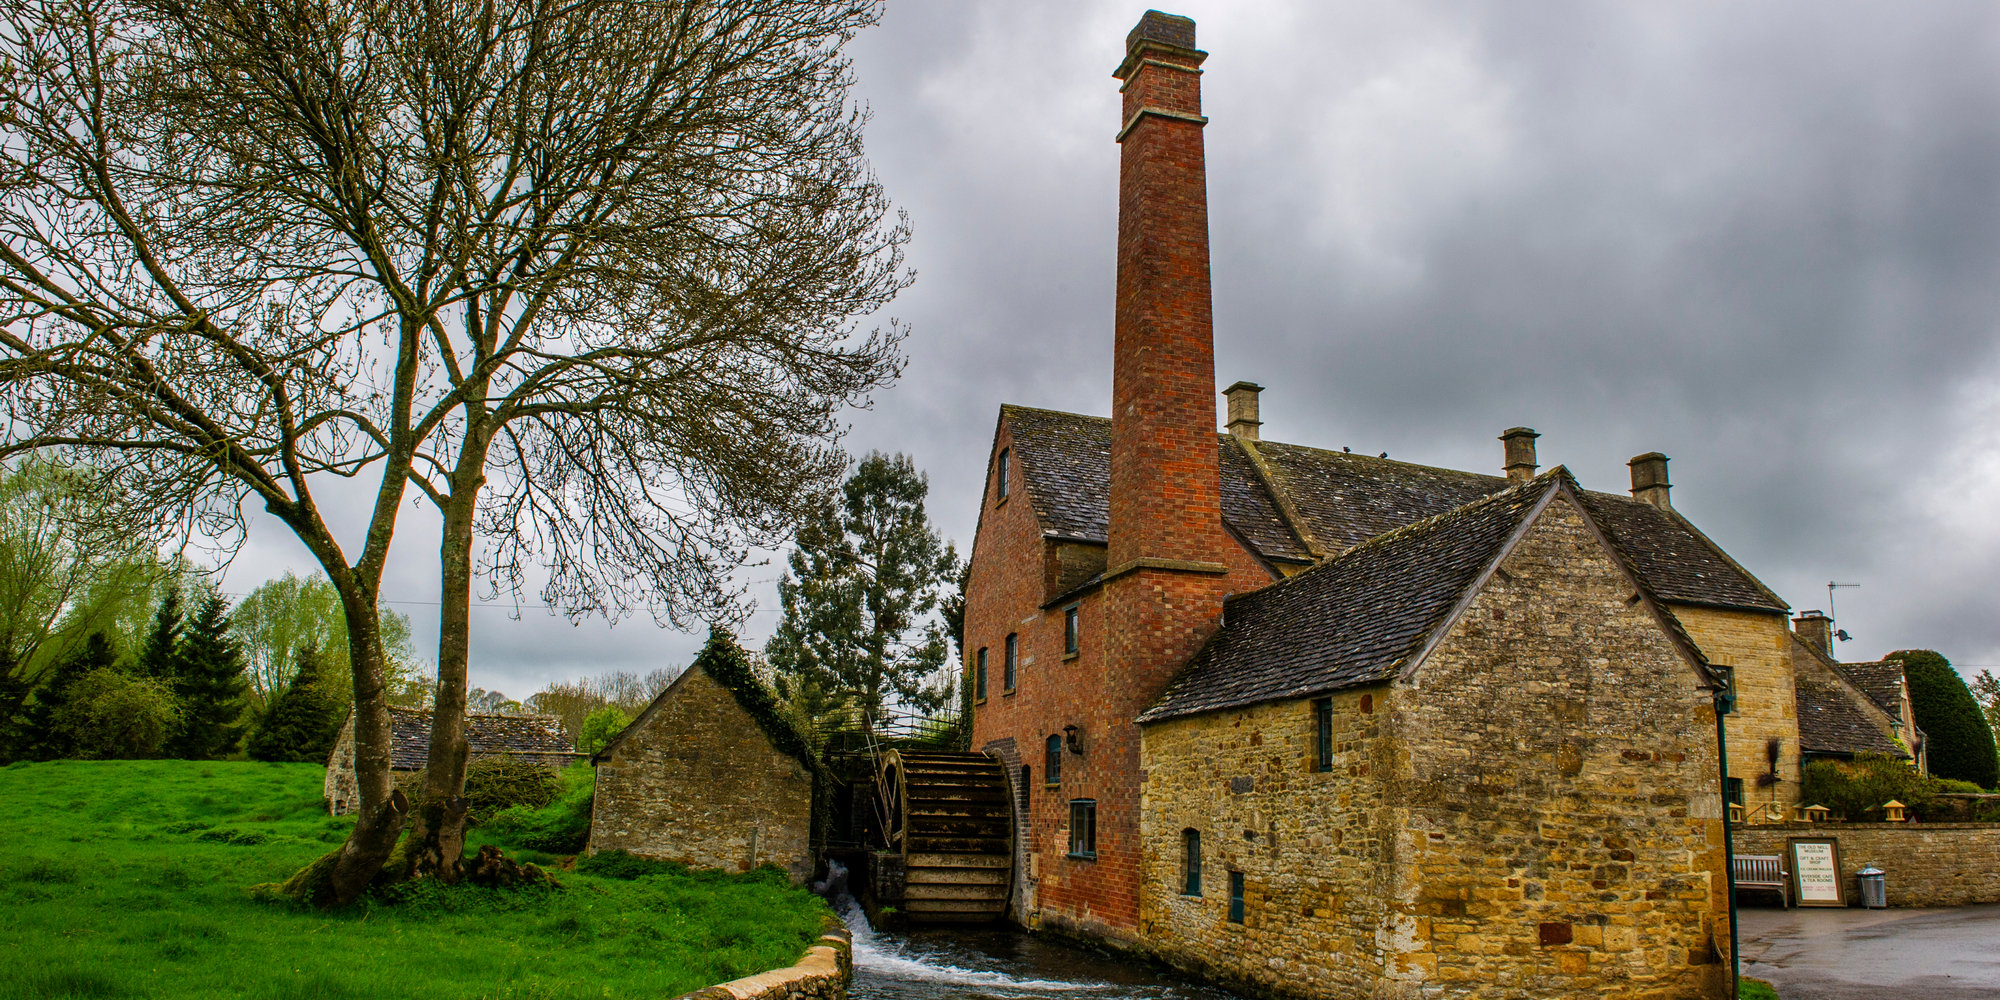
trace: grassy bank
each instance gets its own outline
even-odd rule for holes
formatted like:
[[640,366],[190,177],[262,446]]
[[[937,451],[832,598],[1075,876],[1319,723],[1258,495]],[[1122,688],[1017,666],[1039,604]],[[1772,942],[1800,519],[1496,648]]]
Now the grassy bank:
[[0,955],[0,998],[244,997],[295,1000],[384,997],[499,998],[665,997],[794,961],[818,931],[823,906],[779,877],[660,874],[623,880],[558,870],[558,892],[517,892],[431,885],[331,915],[253,899],[246,887],[282,879],[343,840],[351,819],[327,817],[320,801],[321,767],[295,764],[75,761],[0,767]]

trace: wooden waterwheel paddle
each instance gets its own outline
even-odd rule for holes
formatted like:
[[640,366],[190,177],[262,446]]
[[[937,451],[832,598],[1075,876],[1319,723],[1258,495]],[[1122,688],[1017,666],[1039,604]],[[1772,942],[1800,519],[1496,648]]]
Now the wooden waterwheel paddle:
[[1002,762],[983,754],[884,750],[877,757],[877,815],[883,850],[903,857],[907,881],[901,909],[912,922],[969,922],[998,920],[1005,916],[1012,883],[1014,838],[1013,803]]

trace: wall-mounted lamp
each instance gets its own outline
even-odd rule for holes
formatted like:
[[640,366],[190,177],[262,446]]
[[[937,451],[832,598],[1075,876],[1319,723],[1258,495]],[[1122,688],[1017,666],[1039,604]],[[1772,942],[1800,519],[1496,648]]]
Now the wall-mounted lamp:
[[1081,728],[1072,724],[1063,727],[1067,749],[1072,753],[1081,756],[1083,753]]

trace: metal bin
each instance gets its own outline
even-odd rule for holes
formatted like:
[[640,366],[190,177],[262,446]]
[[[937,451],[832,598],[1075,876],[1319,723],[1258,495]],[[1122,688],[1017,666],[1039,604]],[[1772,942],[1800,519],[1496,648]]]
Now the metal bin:
[[1862,905],[1866,908],[1875,909],[1886,908],[1886,893],[1885,872],[1871,864],[1857,873],[1859,882]]

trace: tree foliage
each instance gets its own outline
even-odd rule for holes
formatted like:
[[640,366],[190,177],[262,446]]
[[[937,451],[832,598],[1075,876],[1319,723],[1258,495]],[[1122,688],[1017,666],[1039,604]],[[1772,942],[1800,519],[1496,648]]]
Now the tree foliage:
[[[318,651],[322,685],[333,691],[351,689],[351,672],[348,660],[348,633],[340,595],[323,573],[301,577],[289,572],[267,581],[246,595],[231,613],[233,635],[242,648],[252,695],[259,705],[267,704],[274,694],[287,688],[298,661],[297,651],[306,646]],[[408,616],[383,607],[378,613],[378,631],[382,643],[388,684],[395,686],[412,672],[415,656],[411,641],[411,626]]]
[[[386,859],[405,818],[389,784],[386,662],[377,633],[380,584],[406,489],[440,512],[441,622],[431,780],[447,793],[463,784],[466,618],[477,537],[494,587],[517,592],[538,574],[545,600],[567,612],[618,614],[643,605],[675,623],[731,614],[728,574],[750,546],[774,539],[838,476],[837,414],[898,373],[900,332],[862,336],[855,326],[907,283],[900,250],[908,236],[866,164],[843,45],[880,15],[875,0],[444,0],[220,0],[20,0],[0,13],[0,130],[0,392],[9,407],[0,455],[45,451],[115,471],[119,496],[158,534],[200,535],[227,551],[241,539],[244,511],[262,509],[294,532],[342,597],[353,659],[360,816],[350,840],[304,891],[320,902],[351,901]],[[324,518],[319,493],[330,479],[367,477],[372,498],[358,538],[342,539]],[[418,826],[449,877],[454,854],[429,815]]]
[[851,702],[869,728],[891,704],[932,712],[950,703],[954,684],[946,668],[950,627],[939,613],[961,571],[955,551],[932,526],[923,508],[929,485],[907,456],[870,453],[846,481],[837,502],[824,506],[803,524],[779,587],[781,619],[765,649],[784,695],[818,702],[808,711],[818,717]]
[[67,702],[53,715],[52,726],[74,749],[74,756],[90,759],[141,759],[157,756],[182,725],[181,707],[167,683],[150,677],[137,676],[112,668],[98,668],[82,676],[68,692]]
[[1982,669],[1972,682],[1970,688],[1980,706],[1989,728],[1993,733],[2000,734],[2000,678],[1996,678],[1989,670]]
[[112,669],[116,663],[116,653],[102,630],[91,633],[83,645],[56,664],[35,694],[34,702],[28,709],[23,738],[27,755],[39,761],[76,757],[81,749],[68,707],[76,696],[76,687],[83,678],[99,671]]
[[564,730],[580,739],[588,718],[607,708],[616,708],[628,719],[635,717],[671,683],[677,674],[667,669],[657,669],[642,675],[629,671],[615,671],[591,678],[551,683],[525,701],[526,708],[533,713],[553,716],[561,720]]
[[242,738],[244,726],[240,722],[246,708],[243,697],[248,688],[241,653],[232,636],[227,601],[213,593],[203,600],[189,619],[176,656],[176,671],[170,687],[180,704],[182,723],[169,745],[171,755],[187,759],[218,759],[235,751]]
[[1942,778],[1968,781],[1990,789],[2000,785],[2000,753],[1996,753],[1993,731],[1965,681],[1941,654],[1928,650],[1900,650],[1886,658],[1902,661],[1917,726],[1925,733],[1927,762],[1932,774]]
[[336,696],[339,687],[325,681],[322,669],[322,656],[308,645],[297,650],[288,684],[271,699],[246,743],[246,751],[252,759],[268,761],[324,762],[339,736],[340,727],[346,715],[344,700]]
[[632,717],[618,706],[607,705],[592,712],[583,720],[580,729],[576,730],[576,747],[579,752],[588,755],[594,755],[607,745],[632,722]]

